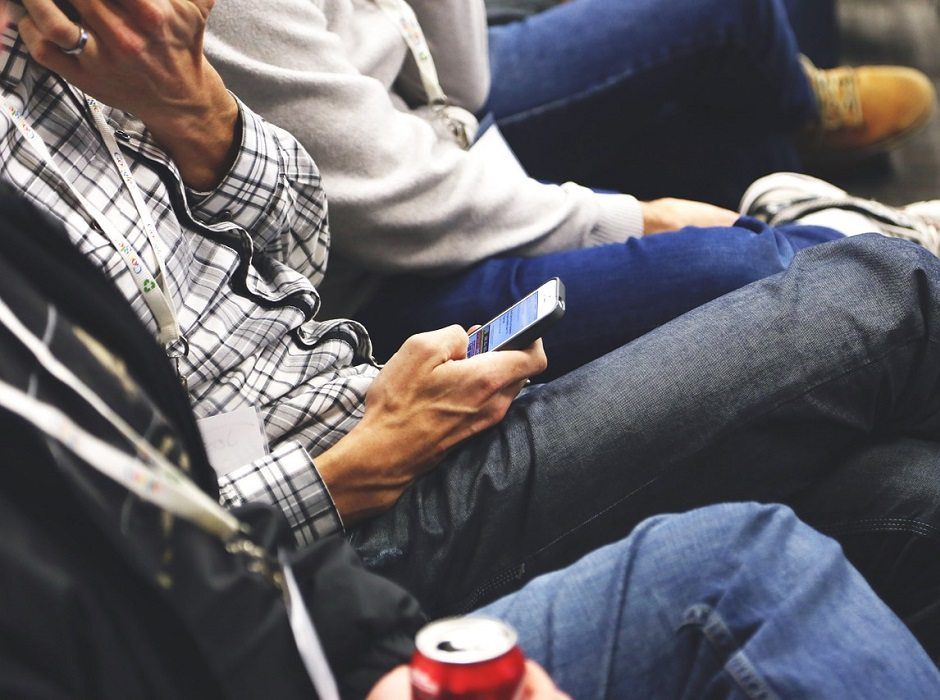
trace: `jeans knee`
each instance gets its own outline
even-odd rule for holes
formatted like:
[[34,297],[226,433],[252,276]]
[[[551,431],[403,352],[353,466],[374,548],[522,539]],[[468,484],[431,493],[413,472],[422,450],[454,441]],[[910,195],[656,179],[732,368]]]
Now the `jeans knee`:
[[789,507],[775,504],[741,503],[726,503],[699,508],[682,514],[652,518],[638,526],[636,533],[658,542],[647,543],[654,547],[670,547],[670,543],[688,542],[690,546],[682,551],[685,565],[694,570],[702,563],[719,559],[734,551],[737,558],[749,552],[783,550],[785,542],[796,539],[808,544],[814,538],[825,538],[803,524]]
[[[905,283],[910,280],[910,275],[919,271],[932,271],[930,276],[938,277],[938,258],[921,246],[909,241],[873,233],[848,237],[834,246],[824,246],[818,251],[826,265],[836,265],[846,263],[865,272],[864,281],[869,285],[881,283],[892,283],[902,279]],[[851,282],[854,278],[833,275],[832,282],[836,284],[843,280]]]

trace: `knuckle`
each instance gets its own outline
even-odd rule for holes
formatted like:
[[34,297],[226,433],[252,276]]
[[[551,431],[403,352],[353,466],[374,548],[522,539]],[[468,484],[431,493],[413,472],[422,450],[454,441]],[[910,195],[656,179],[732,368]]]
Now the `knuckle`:
[[75,45],[79,38],[80,30],[74,23],[64,23],[51,26],[47,29],[46,38],[53,43],[65,48],[69,48]]
[[503,419],[510,405],[510,400],[505,397],[500,397],[491,402],[486,412],[488,421],[490,425],[496,424]]
[[542,351],[537,357],[535,365],[536,365],[537,374],[544,372],[548,367],[548,360],[547,355]]
[[502,387],[502,383],[496,373],[492,371],[485,371],[479,377],[479,389],[487,395],[491,395],[497,393]]
[[137,57],[144,53],[145,44],[142,38],[130,32],[120,32],[115,35],[112,48],[117,54],[129,57]]
[[51,58],[57,57],[60,52],[59,47],[47,41],[38,41],[32,46],[28,45],[31,56],[40,64],[46,66],[49,64]]
[[169,22],[170,14],[167,8],[160,6],[148,5],[146,9],[145,18],[149,20],[153,26],[164,26]]
[[466,332],[464,328],[457,324],[454,324],[449,326],[445,329],[448,334],[449,338],[455,341],[460,341],[466,338]]
[[422,333],[409,337],[405,344],[410,345],[410,349],[423,354],[427,354],[433,350],[435,344],[429,333]]

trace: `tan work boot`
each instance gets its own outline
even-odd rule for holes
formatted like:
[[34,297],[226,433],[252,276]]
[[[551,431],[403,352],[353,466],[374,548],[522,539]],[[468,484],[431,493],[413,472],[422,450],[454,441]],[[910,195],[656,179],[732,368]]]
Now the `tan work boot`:
[[807,160],[823,163],[836,163],[855,160],[886,151],[924,127],[932,116],[936,100],[935,90],[927,76],[915,69],[893,66],[840,67],[828,70],[819,69],[803,56],[803,66],[817,100],[819,119],[810,129],[802,144]]

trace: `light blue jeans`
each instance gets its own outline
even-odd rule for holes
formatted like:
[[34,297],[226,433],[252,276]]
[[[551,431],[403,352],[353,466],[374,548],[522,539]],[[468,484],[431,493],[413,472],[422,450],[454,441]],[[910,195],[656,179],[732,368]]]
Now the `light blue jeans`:
[[940,673],[900,620],[884,605],[844,557],[838,544],[801,523],[787,507],[727,504],[646,520],[625,540],[592,553],[565,570],[542,577],[478,612],[505,620],[517,629],[525,655],[546,667],[558,685],[575,699],[678,698],[905,698],[940,698]]

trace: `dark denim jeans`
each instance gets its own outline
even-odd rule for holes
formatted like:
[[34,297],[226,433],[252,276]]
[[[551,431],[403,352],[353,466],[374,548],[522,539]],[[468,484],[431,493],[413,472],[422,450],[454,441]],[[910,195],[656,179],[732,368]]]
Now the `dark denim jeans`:
[[819,67],[832,67],[838,64],[840,53],[840,34],[835,0],[784,0],[790,22],[797,39],[800,51],[806,55]]
[[558,685],[574,698],[749,698],[767,700],[774,698],[940,698],[940,674],[909,632],[846,561],[838,544],[799,522],[789,509],[751,504],[730,504],[694,510],[688,513],[654,518],[641,523],[628,539],[592,553],[568,569],[544,576],[479,612],[509,621],[519,632],[520,645],[528,657],[544,664]]
[[[808,56],[820,67],[831,67],[837,63],[839,54],[839,35],[835,0],[784,0],[789,19],[801,51]],[[559,4],[562,0],[486,0],[490,22],[494,24],[502,24],[523,19],[528,16]],[[621,0],[626,5],[630,0]]]
[[693,229],[630,240],[626,243],[564,252],[532,258],[510,257],[492,259],[457,274],[434,278],[402,277],[389,280],[370,303],[357,316],[370,331],[379,359],[387,359],[409,335],[458,323],[466,327],[485,322],[554,275],[562,278],[567,290],[567,313],[561,322],[543,338],[550,366],[542,381],[556,377],[621,346],[689,310],[737,288],[785,269],[797,251],[812,245],[841,238],[841,234],[819,227],[786,226],[774,230],[755,220],[742,218],[734,228]]
[[[434,612],[471,610],[536,576],[566,565],[598,546],[622,538],[645,517],[728,500],[772,501],[793,504],[803,519],[856,549],[856,564],[882,598],[908,622],[938,629],[937,589],[940,426],[940,260],[914,244],[870,234],[801,250],[788,270],[724,296],[556,380],[532,388],[517,399],[501,423],[453,448],[438,467],[412,485],[391,510],[355,529],[351,539],[369,565],[406,585]],[[934,565],[915,567],[918,547]]]
[[685,196],[733,206],[749,183],[768,172],[800,169],[791,136],[815,115],[815,100],[799,64],[796,41],[781,0],[574,0],[521,21],[489,29],[492,87],[487,110],[493,113],[520,160],[533,177],[554,182],[572,180],[588,186],[632,193],[642,198]]

